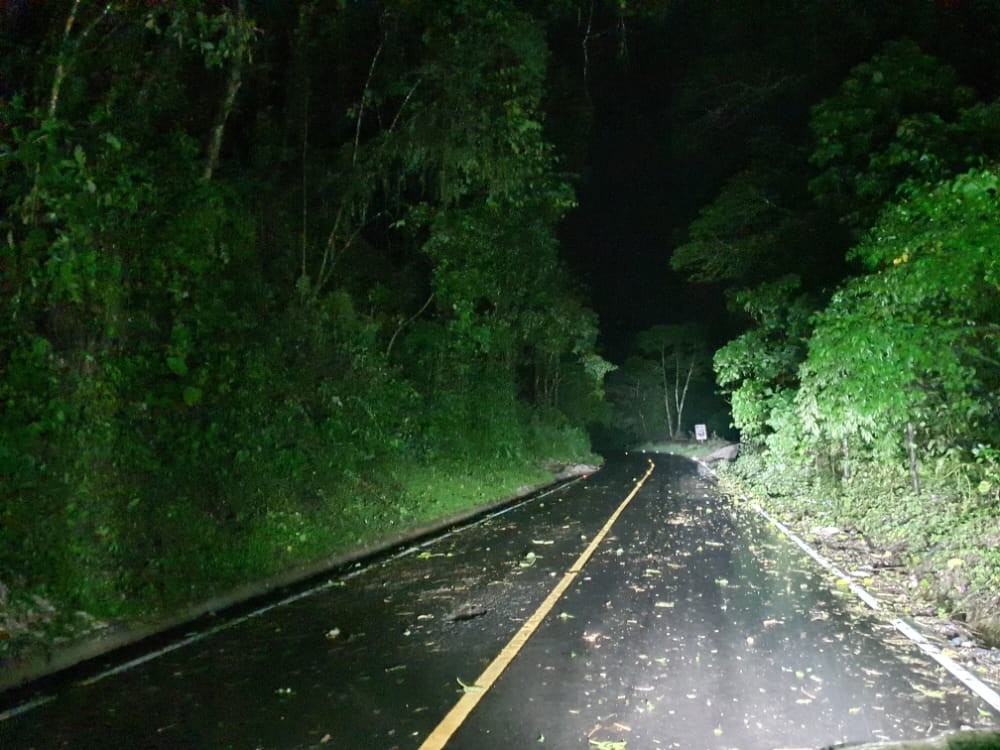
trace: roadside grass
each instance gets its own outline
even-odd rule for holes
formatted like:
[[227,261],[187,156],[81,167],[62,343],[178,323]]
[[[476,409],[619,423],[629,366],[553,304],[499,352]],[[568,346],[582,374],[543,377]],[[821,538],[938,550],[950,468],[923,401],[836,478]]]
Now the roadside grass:
[[168,542],[159,555],[143,561],[131,560],[128,570],[118,571],[118,578],[100,587],[119,591],[113,599],[85,609],[71,606],[58,590],[45,586],[32,587],[14,580],[0,605],[0,670],[5,661],[46,654],[86,637],[95,637],[127,625],[166,619],[187,608],[247,584],[372,547],[448,517],[520,494],[530,488],[551,482],[556,470],[571,462],[600,463],[585,446],[552,449],[540,454],[559,458],[495,457],[485,460],[388,461],[361,476],[329,478],[328,489],[306,504],[275,490],[262,514],[219,524],[209,515],[193,512],[183,503],[157,519]]
[[394,480],[401,489],[401,502],[399,506],[400,521],[409,525],[425,523],[514,495],[530,487],[551,481],[552,473],[536,463],[528,462],[509,463],[497,462],[477,466],[473,469],[461,463],[439,463],[433,466],[415,465],[398,467],[394,472]]

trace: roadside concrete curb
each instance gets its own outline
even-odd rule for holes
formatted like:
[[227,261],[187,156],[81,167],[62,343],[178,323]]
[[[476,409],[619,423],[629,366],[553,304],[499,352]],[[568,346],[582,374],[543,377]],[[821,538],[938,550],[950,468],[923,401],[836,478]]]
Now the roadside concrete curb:
[[514,494],[437,520],[397,532],[376,543],[292,569],[264,580],[252,582],[184,609],[174,616],[147,623],[116,622],[98,634],[55,648],[44,654],[33,654],[21,659],[16,658],[0,661],[0,698],[4,692],[24,688],[33,682],[142,641],[194,622],[200,619],[275,593],[330,572],[376,557],[396,548],[439,533],[548,490],[553,490],[578,478],[587,476],[599,470],[599,466],[576,464],[555,473],[551,482],[521,488]]

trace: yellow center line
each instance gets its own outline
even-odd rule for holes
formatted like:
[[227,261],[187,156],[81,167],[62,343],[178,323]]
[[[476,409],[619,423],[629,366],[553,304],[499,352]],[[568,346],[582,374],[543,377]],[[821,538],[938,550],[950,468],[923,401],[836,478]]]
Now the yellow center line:
[[654,469],[653,461],[649,461],[649,466],[645,474],[639,479],[630,493],[615,510],[595,537],[537,609],[528,619],[477,679],[474,684],[477,689],[464,693],[455,705],[420,746],[419,750],[440,750],[460,727],[471,712],[534,633],[543,620],[586,564],[598,546],[607,535],[615,522],[639,491]]

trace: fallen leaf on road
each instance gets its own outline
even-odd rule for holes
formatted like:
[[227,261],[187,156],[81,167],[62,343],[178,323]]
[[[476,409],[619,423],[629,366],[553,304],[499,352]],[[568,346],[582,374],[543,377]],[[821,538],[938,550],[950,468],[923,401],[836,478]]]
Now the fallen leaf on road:
[[485,689],[483,687],[475,684],[467,684],[462,681],[461,678],[456,678],[457,682],[461,686],[463,693],[478,693],[483,691]]
[[944,697],[945,693],[941,690],[935,690],[926,688],[918,684],[914,684],[914,687],[921,693],[926,696],[930,698],[936,699],[940,699]]

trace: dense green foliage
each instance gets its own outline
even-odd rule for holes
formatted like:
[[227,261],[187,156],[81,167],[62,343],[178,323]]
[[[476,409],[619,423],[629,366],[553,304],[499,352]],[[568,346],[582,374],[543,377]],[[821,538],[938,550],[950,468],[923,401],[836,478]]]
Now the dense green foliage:
[[[994,604],[1000,561],[996,556],[995,522],[1000,510],[1000,415],[997,398],[1000,381],[1000,213],[996,102],[980,101],[954,70],[906,39],[888,44],[870,60],[853,68],[837,91],[811,108],[809,153],[784,182],[759,168],[737,173],[690,227],[689,240],[674,256],[674,266],[697,280],[730,282],[733,307],[746,314],[752,327],[715,352],[716,379],[731,399],[733,420],[749,450],[734,470],[763,496],[780,497],[781,508],[826,522],[854,525],[884,543],[902,541],[918,573],[944,568],[948,575],[926,578],[925,592],[998,634]],[[834,284],[815,263],[826,255],[836,265],[836,252],[850,265],[853,274]],[[850,231],[828,233],[833,239],[818,257],[808,238],[838,225]],[[807,188],[793,189],[801,174],[811,174]],[[793,187],[789,190],[767,193],[774,183]]]
[[755,327],[721,347],[714,355],[714,365],[718,384],[729,393],[733,420],[744,442],[753,443],[769,433],[771,416],[781,413],[793,397],[798,382],[797,369],[803,357],[810,328],[809,321],[810,301],[801,291],[799,278],[787,276],[774,281],[763,283],[752,290],[744,290],[735,294],[735,300],[752,319]]
[[110,615],[132,602],[145,609],[282,569],[383,535],[394,526],[454,510],[432,495],[467,486],[465,502],[483,501],[539,476],[541,462],[587,456],[583,426],[599,407],[607,364],[595,352],[596,318],[576,292],[559,259],[554,227],[575,199],[543,134],[541,109],[549,58],[542,21],[506,1],[367,2],[176,2],[43,3],[12,6],[0,37],[0,75],[6,100],[0,124],[0,404],[0,580],[17,592],[42,591],[69,606]]
[[943,448],[969,448],[979,443],[998,444],[995,391],[1000,382],[997,329],[1000,318],[1000,206],[997,201],[997,173],[989,169],[976,170],[920,191],[886,211],[864,242],[852,251],[871,272],[847,281],[816,317],[797,400],[799,417],[808,435],[835,440],[854,439],[874,445],[879,434],[898,432],[907,421],[920,424],[923,434]]
[[[874,144],[888,121],[901,116],[886,113],[905,100],[910,110],[935,104],[931,96],[920,98],[920,92],[953,91],[955,73],[907,43],[897,43],[851,72],[839,93],[814,107],[812,125],[817,144],[810,160],[823,168],[809,185],[818,203],[829,202],[831,193],[883,207],[880,217],[846,255],[860,272],[826,294],[803,294],[800,277],[811,274],[807,262],[791,268],[799,274],[735,292],[734,299],[756,325],[715,354],[718,382],[732,394],[734,418],[745,439],[786,446],[808,455],[812,443],[854,441],[873,446],[878,435],[896,434],[907,423],[920,423],[927,440],[956,447],[995,440],[988,417],[998,376],[993,328],[997,309],[995,172],[988,164],[998,155],[988,124],[994,105],[975,103],[955,113],[955,128],[934,116],[954,137],[916,137],[910,124],[898,124],[879,151]],[[844,207],[841,219],[853,223],[866,213]],[[843,187],[845,173],[852,175],[853,188]],[[985,164],[962,174],[969,162]],[[888,110],[876,118],[871,115],[882,105]],[[767,240],[759,233],[749,233],[757,240]],[[894,79],[904,91],[891,88]]]
[[[68,606],[113,615],[134,600],[145,610],[314,559],[540,478],[540,465],[587,454],[584,426],[601,423],[608,444],[682,436],[695,420],[724,435],[728,426],[713,397],[707,350],[728,339],[710,360],[746,449],[736,470],[799,509],[907,541],[919,557],[997,545],[985,530],[1000,511],[997,182],[1000,157],[999,15],[991,3],[760,3],[651,0],[389,0],[166,0],[93,2],[10,2],[0,12],[0,598],[39,592]],[[653,255],[660,269],[668,245],[673,269],[708,289],[701,297],[662,292],[650,311],[633,302],[656,284],[608,282],[605,276]],[[602,322],[635,343],[617,370],[598,353],[598,319],[570,271],[588,252],[594,304],[620,305]],[[1000,567],[994,554],[969,553],[967,566],[950,569],[983,585]],[[724,291],[734,319],[721,323],[695,304]]]

